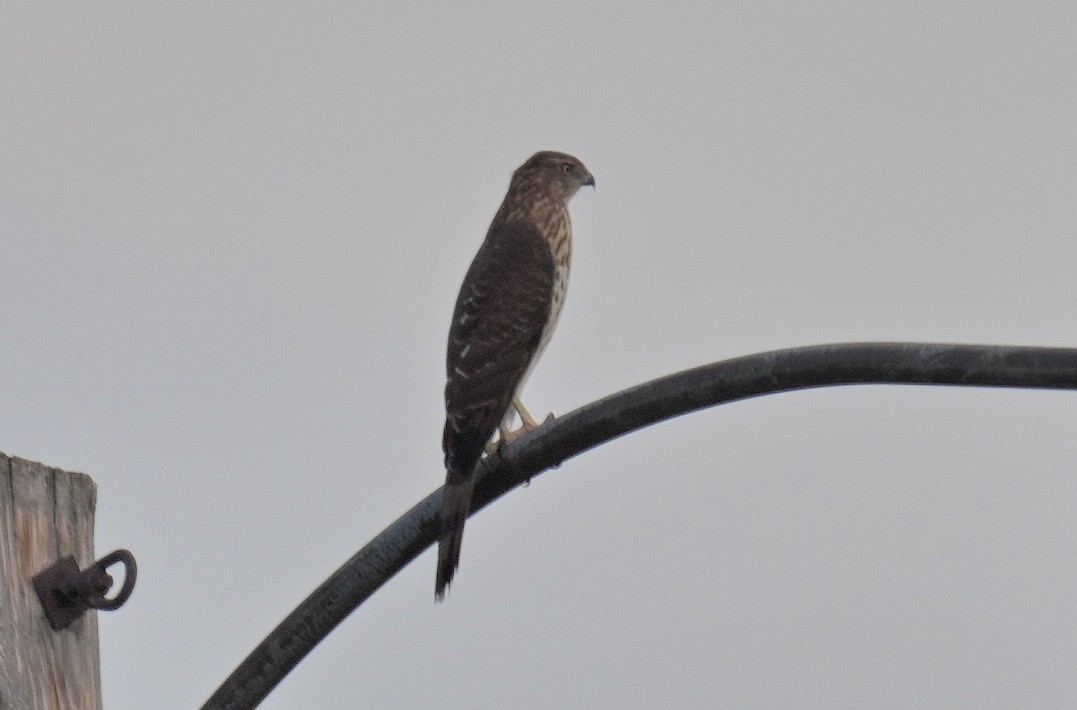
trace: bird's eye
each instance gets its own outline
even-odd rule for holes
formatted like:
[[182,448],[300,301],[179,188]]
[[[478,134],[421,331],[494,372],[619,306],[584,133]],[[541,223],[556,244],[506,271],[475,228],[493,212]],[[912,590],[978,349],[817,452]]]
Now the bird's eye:
[[571,172],[572,167],[571,164],[567,163],[561,163],[561,168],[563,172],[567,173]]

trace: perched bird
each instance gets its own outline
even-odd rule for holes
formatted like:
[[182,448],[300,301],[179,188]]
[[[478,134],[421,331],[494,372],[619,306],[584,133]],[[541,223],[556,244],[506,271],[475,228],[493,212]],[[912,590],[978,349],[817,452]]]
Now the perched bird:
[[[446,419],[442,441],[447,474],[442,507],[435,596],[441,601],[458,565],[465,521],[469,511],[476,465],[497,431],[502,445],[537,425],[518,399],[521,389],[553,333],[566,293],[571,251],[571,226],[567,204],[581,186],[596,184],[592,175],[577,158],[560,152],[542,151],[532,156],[514,172],[508,191],[465,277],[456,302],[449,333],[447,350]],[[523,424],[516,432],[509,429],[514,409]]]

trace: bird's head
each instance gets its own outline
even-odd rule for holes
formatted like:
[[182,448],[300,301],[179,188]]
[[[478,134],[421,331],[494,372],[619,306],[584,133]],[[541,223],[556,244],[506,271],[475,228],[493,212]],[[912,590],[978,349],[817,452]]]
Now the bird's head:
[[557,197],[567,202],[582,186],[595,186],[594,177],[581,161],[571,155],[554,151],[540,151],[527,160],[514,172],[512,181],[514,185],[524,181],[541,183]]

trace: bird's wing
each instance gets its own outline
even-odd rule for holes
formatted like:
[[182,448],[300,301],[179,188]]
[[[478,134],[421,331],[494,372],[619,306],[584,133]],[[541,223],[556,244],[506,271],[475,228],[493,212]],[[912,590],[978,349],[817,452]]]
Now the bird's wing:
[[[510,405],[513,395],[537,350],[552,307],[555,264],[548,242],[535,225],[523,221],[493,227],[470,266],[457,300],[450,329],[447,356],[447,383],[445,392],[447,416],[445,450],[449,469],[473,466]],[[456,458],[461,466],[453,466],[450,457]]]

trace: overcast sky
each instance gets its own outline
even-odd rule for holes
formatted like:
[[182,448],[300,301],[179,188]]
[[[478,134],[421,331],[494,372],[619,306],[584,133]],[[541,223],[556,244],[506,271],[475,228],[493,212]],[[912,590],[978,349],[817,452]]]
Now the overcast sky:
[[[532,413],[559,412],[673,370],[761,350],[833,341],[910,340],[1077,346],[1077,5],[1073,3],[847,2],[486,5],[374,9],[363,3],[4,3],[0,18],[0,451],[91,474],[98,485],[97,552],[128,546],[139,562],[138,587],[126,607],[99,619],[106,708],[196,708],[264,635],[352,552],[441,482],[445,336],[458,286],[517,165],[538,149],[561,149],[582,158],[598,182],[572,200],[576,252],[561,325],[524,394]],[[663,423],[569,461],[470,520],[459,574],[446,604],[433,604],[434,553],[423,554],[340,626],[266,701],[263,708],[958,708],[1077,708],[1077,393],[871,386],[800,392],[737,403]]]

